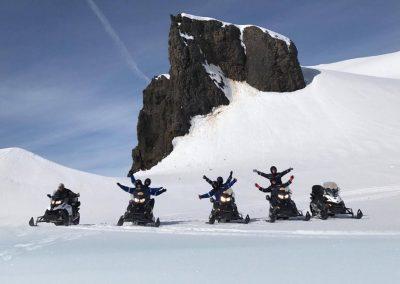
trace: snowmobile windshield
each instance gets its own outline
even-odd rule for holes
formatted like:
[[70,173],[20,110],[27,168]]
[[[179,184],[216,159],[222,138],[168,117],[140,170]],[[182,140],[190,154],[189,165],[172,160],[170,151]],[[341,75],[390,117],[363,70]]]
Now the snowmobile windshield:
[[338,188],[334,189],[327,188],[326,190],[325,188],[325,193],[330,196],[335,197],[337,197],[339,193],[339,189]]

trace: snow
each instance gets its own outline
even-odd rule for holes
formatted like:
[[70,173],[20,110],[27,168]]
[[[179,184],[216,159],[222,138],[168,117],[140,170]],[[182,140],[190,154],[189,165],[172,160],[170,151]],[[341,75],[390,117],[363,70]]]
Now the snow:
[[204,21],[217,21],[222,23],[222,27],[233,25],[239,28],[241,33],[240,38],[241,40],[241,44],[246,52],[246,47],[243,41],[243,37],[244,29],[248,27],[256,27],[260,29],[265,33],[267,33],[272,37],[285,42],[288,48],[289,48],[290,44],[291,44],[291,40],[287,37],[278,33],[265,28],[254,25],[236,25],[228,22],[220,21],[220,20],[208,17],[204,17],[192,15],[184,13],[179,14],[183,17],[188,18],[193,20]]
[[169,80],[170,78],[170,74],[166,73],[165,74],[161,74],[155,77],[156,80],[161,79],[159,78],[164,77]]
[[[216,108],[211,115],[193,117],[190,134],[174,139],[174,151],[154,168],[137,174],[138,178],[152,177],[154,186],[164,186],[169,190],[156,198],[155,215],[160,217],[162,224],[160,228],[147,228],[130,226],[118,227],[114,226],[127,204],[129,196],[114,185],[117,181],[129,185],[128,178],[103,177],[70,169],[18,148],[0,149],[0,283],[20,283],[29,279],[29,283],[42,283],[56,279],[57,283],[91,282],[102,283],[135,281],[163,283],[220,283],[223,278],[226,282],[339,283],[397,283],[400,279],[400,273],[397,268],[400,258],[400,223],[399,219],[400,185],[400,116],[398,109],[400,102],[400,80],[384,77],[400,62],[397,58],[381,74],[367,75],[353,74],[346,69],[330,70],[328,66],[303,69],[309,83],[305,89],[286,94],[261,92],[244,83],[228,80],[217,65],[205,64],[204,68],[216,84],[224,82],[223,90],[231,101],[229,105]],[[302,221],[278,221],[273,224],[265,222],[268,206],[263,193],[256,190],[253,183],[267,184],[266,180],[252,172],[253,167],[266,172],[273,163],[280,169],[294,167],[295,180],[291,187],[296,205],[303,211],[308,210],[311,185],[334,180],[342,190],[342,197],[349,207],[363,210],[365,217],[361,220],[337,219]],[[207,192],[210,187],[201,178],[204,173],[212,179],[222,174],[225,178],[231,169],[238,181],[234,189],[239,210],[254,219],[250,224],[205,224],[211,205],[207,200],[199,200],[196,194]],[[60,182],[81,195],[81,226],[57,227],[45,224],[33,229],[26,225],[30,217],[41,215],[48,205],[47,193],[51,193]],[[374,66],[381,58],[372,58],[363,62],[364,66]]]
[[185,33],[183,33],[179,32],[181,37],[182,37],[188,40],[193,40],[194,38],[194,37]]
[[231,99],[229,88],[227,83],[227,79],[224,74],[221,68],[220,67],[213,64],[208,64],[208,62],[207,62],[203,64],[203,66],[207,73],[216,86],[223,91],[229,100]]
[[400,79],[400,51],[396,52],[382,55],[362,58],[358,58],[352,59],[330,64],[322,64],[314,67],[322,69],[339,71],[352,73],[364,75],[373,76],[396,79]]

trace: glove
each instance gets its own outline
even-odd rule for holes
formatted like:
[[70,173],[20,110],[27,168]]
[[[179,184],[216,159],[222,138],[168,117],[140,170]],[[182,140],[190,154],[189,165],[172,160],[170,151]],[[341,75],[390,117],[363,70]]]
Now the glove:
[[262,187],[257,183],[255,183],[255,187],[260,188]]
[[233,171],[230,171],[230,175],[234,174],[233,173]]
[[294,178],[293,174],[291,177],[290,175],[290,180],[291,182]]
[[290,171],[294,170],[292,169],[294,168],[289,168]]
[[165,188],[163,188],[159,191],[162,193],[166,192],[168,190]]
[[203,179],[207,179],[208,178],[204,175],[203,174]]
[[255,173],[259,172],[255,169],[253,169],[253,172]]
[[199,199],[202,199],[200,193],[198,196]]
[[118,186],[122,186],[118,181],[117,184]]

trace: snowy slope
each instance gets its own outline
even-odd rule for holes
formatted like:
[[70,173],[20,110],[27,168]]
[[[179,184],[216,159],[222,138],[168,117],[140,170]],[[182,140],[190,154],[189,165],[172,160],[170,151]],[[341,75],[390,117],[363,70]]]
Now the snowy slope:
[[358,58],[352,59],[330,64],[323,64],[316,66],[316,68],[346,72],[364,75],[382,77],[387,78],[400,79],[400,52],[395,52],[393,53],[387,54],[362,58]]
[[[218,282],[222,274],[212,263],[226,263],[228,258],[232,273],[223,268],[223,278],[227,281],[253,283],[260,280],[279,281],[287,283],[359,283],[396,282],[400,276],[395,264],[399,262],[400,228],[399,214],[400,190],[400,113],[400,79],[392,79],[400,60],[397,56],[383,73],[374,73],[374,77],[358,74],[353,69],[339,68],[340,63],[303,69],[309,83],[305,89],[288,94],[259,92],[247,84],[228,80],[212,68],[205,67],[215,80],[224,80],[226,86],[224,90],[231,101],[230,105],[218,108],[210,115],[193,118],[190,134],[174,139],[174,151],[153,169],[136,174],[138,178],[151,177],[154,185],[165,186],[169,192],[156,198],[155,214],[164,222],[159,229],[125,226],[121,228],[113,226],[126,207],[129,196],[114,186],[117,180],[127,185],[131,182],[126,178],[109,178],[81,172],[61,166],[21,149],[12,148],[0,150],[0,265],[0,283],[21,283],[28,275],[33,283],[42,283],[58,277],[61,284],[73,281],[107,283],[132,280],[160,282],[193,283]],[[308,223],[284,221],[273,224],[266,223],[267,205],[264,195],[255,189],[254,183],[268,184],[264,179],[251,172],[253,168],[267,171],[271,163],[282,169],[294,166],[295,181],[291,187],[299,209],[307,210],[311,185],[334,179],[342,187],[342,195],[349,207],[362,208],[366,215],[362,220],[312,220]],[[197,194],[208,191],[210,187],[200,178],[204,173],[211,178],[228,175],[231,168],[239,181],[234,187],[239,210],[250,215],[254,219],[249,225],[221,224],[215,226],[205,225],[211,205],[207,200],[198,201]],[[52,192],[60,182],[82,195],[82,225],[68,228],[58,228],[48,225],[32,228],[26,226],[29,217],[41,215],[49,203],[45,194]],[[363,60],[364,66],[376,66],[383,58],[373,57]],[[283,265],[289,259],[298,264],[289,268]],[[76,273],[71,275],[64,270],[77,267]],[[48,267],[53,265],[55,269],[49,272]],[[366,67],[365,72],[375,71]]]

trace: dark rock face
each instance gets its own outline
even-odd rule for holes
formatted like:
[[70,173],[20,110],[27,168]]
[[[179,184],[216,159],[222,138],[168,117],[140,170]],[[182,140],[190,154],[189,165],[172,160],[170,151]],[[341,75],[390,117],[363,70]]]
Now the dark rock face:
[[285,41],[274,38],[257,27],[251,26],[241,29],[235,25],[225,24],[216,20],[203,21],[179,15],[171,17],[171,24],[169,36],[169,59],[171,65],[168,78],[164,76],[154,77],[143,93],[143,107],[140,113],[137,127],[138,145],[132,152],[134,162],[132,167],[132,171],[148,169],[155,165],[172,151],[172,142],[173,138],[187,134],[190,128],[190,121],[193,116],[209,114],[214,107],[230,104],[223,91],[224,83],[213,80],[207,72],[204,65],[215,65],[221,69],[225,77],[238,81],[245,81],[254,87],[262,91],[273,91],[280,92],[293,91],[303,88],[305,85],[300,66],[297,59],[297,49],[292,41],[288,47]]

